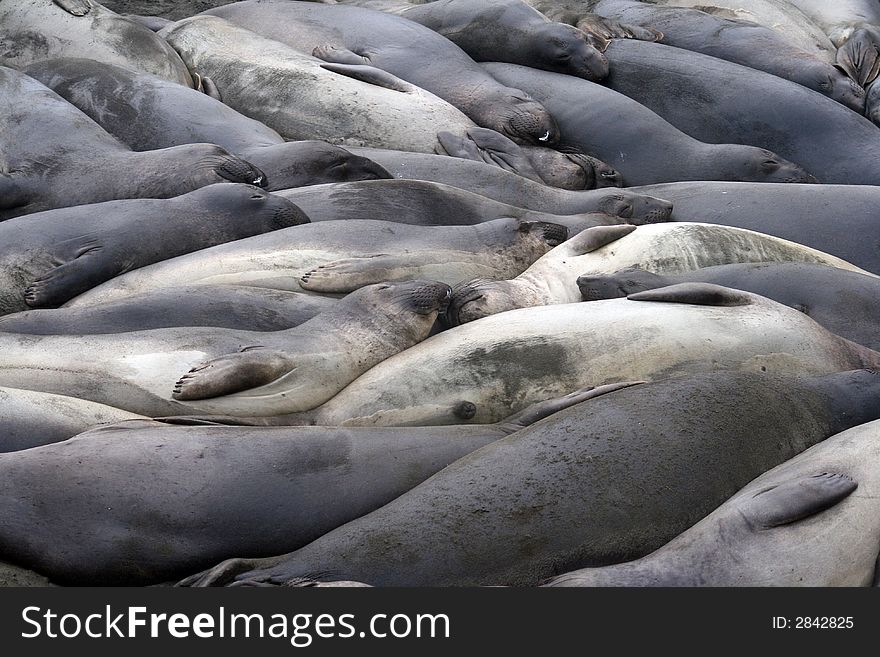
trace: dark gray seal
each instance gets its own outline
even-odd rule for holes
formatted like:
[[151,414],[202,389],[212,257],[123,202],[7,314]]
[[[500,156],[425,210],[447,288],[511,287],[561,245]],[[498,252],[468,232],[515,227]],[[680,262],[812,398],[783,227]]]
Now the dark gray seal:
[[107,131],[135,151],[147,151],[194,143],[212,143],[244,158],[267,174],[270,191],[314,184],[387,178],[391,175],[377,164],[333,145],[318,141],[287,142],[273,130],[259,122],[244,116],[214,98],[150,74],[135,72],[113,65],[86,59],[66,59],[41,62],[25,69],[26,73],[44,84],[86,114]]
[[176,198],[124,200],[52,210],[11,219],[0,224],[0,314],[33,308],[45,308],[59,306],[93,287],[131,270],[208,247],[308,222],[308,217],[292,203],[252,186],[227,184],[206,187]]
[[301,427],[172,426],[155,422],[133,421],[94,431],[56,445],[0,456],[0,509],[6,519],[0,530],[0,555],[20,565],[28,565],[62,584],[149,585],[179,578],[237,554],[268,555],[301,547],[325,533],[387,503],[461,457],[575,403],[627,385],[619,384],[551,400],[494,425],[393,429]]
[[880,308],[877,303],[880,293],[880,278],[819,264],[793,262],[727,264],[672,274],[657,274],[635,268],[631,268],[608,274],[592,274],[579,277],[577,283],[584,300],[589,301],[622,297],[645,290],[686,282],[704,282],[747,291],[758,294],[801,311],[835,334],[875,350],[880,349]]
[[39,82],[13,69],[0,66],[0,173],[5,181],[2,186],[15,185],[16,206],[0,210],[0,220],[49,209],[127,198],[166,198],[180,195],[210,184],[227,181],[266,185],[265,174],[253,165],[212,144],[193,144],[137,154],[106,132],[86,115]]
[[0,317],[0,331],[37,335],[70,335],[120,333],[151,329],[190,326],[208,326],[256,331],[276,331],[294,327],[331,308],[337,302],[333,298],[290,291],[240,285],[217,285],[189,286],[184,285],[136,294],[130,297],[93,306],[22,311]]
[[[561,146],[570,146],[601,159],[620,172],[629,185],[639,185],[678,180],[730,180],[764,182],[814,182],[813,178],[801,167],[761,148],[734,144],[704,143],[684,133],[650,110],[622,94],[588,81],[511,64],[492,63],[483,65],[492,75],[507,84],[518,85],[547,106],[556,120],[561,132]],[[608,48],[610,52],[618,44],[657,45],[639,41],[617,40]]]
[[572,26],[551,20],[521,0],[438,0],[420,5],[398,0],[342,0],[340,4],[354,5],[395,14],[430,28],[456,44],[477,62],[495,61],[512,63],[571,75],[594,81],[603,80],[608,74],[608,62],[599,50],[591,43],[586,33]]
[[827,96],[859,113],[863,111],[865,104],[865,93],[860,84],[838,67],[792,44],[779,31],[754,23],[684,7],[661,6],[629,0],[598,0],[589,2],[591,9],[604,16],[639,25],[655,28],[662,33],[661,43],[722,59],[763,71],[794,82]]
[[187,86],[193,86],[193,81],[186,66],[174,50],[147,27],[118,14],[91,0],[29,0],[25,2],[10,0],[0,5],[0,64],[18,69],[37,61],[62,57],[86,57],[136,70],[148,72]]
[[867,586],[877,585],[878,545],[880,541],[880,477],[876,465],[880,456],[880,423],[873,421],[833,436],[756,478],[707,517],[655,552],[636,561],[601,568],[580,570],[553,578],[547,586],[784,586],[792,587]]
[[552,20],[574,26],[588,35],[592,43],[602,47],[603,52],[609,41],[616,38],[632,38],[650,41],[655,41],[661,39],[663,34],[653,28],[630,24],[625,24],[584,10],[584,3],[576,0],[525,0],[526,4],[530,5]]
[[455,106],[479,125],[496,130],[514,139],[537,144],[554,145],[558,139],[558,131],[553,119],[544,107],[519,89],[505,87],[484,71],[464,52],[445,38],[429,29],[401,17],[356,7],[287,1],[256,2],[249,0],[211,10],[205,13],[223,18],[256,33],[328,62],[345,66],[371,65],[427,90]]
[[874,371],[858,370],[815,378],[715,372],[632,387],[575,406],[467,455],[380,509],[340,527],[295,552],[268,559],[234,559],[184,581],[188,585],[285,583],[310,578],[352,580],[383,586],[533,585],[551,576],[587,566],[599,566],[639,557],[666,543],[705,516],[752,479],[831,435],[880,416],[880,377]]
[[831,100],[790,81],[759,71],[698,53],[659,44],[634,41],[615,41],[605,51],[612,64],[612,73],[607,80],[608,86],[648,107],[681,130],[703,141],[749,144],[768,149],[802,166],[824,183],[880,185],[880,131],[867,119]]
[[732,226],[753,230],[796,242],[836,256],[873,273],[880,274],[880,253],[874,240],[865,238],[876,233],[876,217],[874,209],[880,201],[880,188],[866,185],[789,185],[712,182],[682,182],[641,188],[634,191],[666,197],[674,203],[673,221],[692,221]]

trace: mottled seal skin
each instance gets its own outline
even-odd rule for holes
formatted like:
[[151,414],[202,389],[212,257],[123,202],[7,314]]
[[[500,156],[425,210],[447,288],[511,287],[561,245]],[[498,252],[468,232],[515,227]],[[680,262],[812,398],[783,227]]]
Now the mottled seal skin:
[[701,53],[760,70],[794,82],[827,96],[859,113],[865,109],[865,90],[845,72],[826,61],[791,44],[782,34],[771,28],[694,9],[654,5],[630,0],[599,0],[593,3],[593,10],[605,16],[640,25],[654,27],[662,33],[661,43],[671,46]]
[[753,478],[837,432],[879,417],[877,374],[857,370],[820,377],[782,377],[768,374],[715,372],[632,387],[575,406],[467,455],[387,505],[327,534],[296,552],[268,559],[236,559],[185,581],[190,585],[279,583],[320,574],[321,579],[354,580],[382,586],[530,585],[575,568],[604,565],[642,556],[664,544],[704,517]]
[[548,586],[869,586],[875,584],[878,547],[880,541],[880,482],[876,465],[880,456],[880,423],[874,420],[830,437],[755,479],[704,519],[656,551],[636,561],[600,568],[579,570],[551,579]]
[[[814,178],[802,168],[764,149],[745,145],[701,142],[678,129],[650,110],[622,94],[597,84],[563,75],[510,64],[493,63],[482,66],[505,84],[518,85],[543,103],[553,113],[561,132],[560,146],[568,146],[597,157],[619,171],[629,186],[681,180],[731,180],[761,182],[815,182]],[[607,53],[620,44],[658,45],[639,41],[616,40],[609,47]],[[608,80],[619,76],[615,71]]]
[[552,21],[521,0],[440,0],[415,6],[407,2],[398,0],[342,0],[341,4],[354,5],[395,14],[430,28],[453,42],[476,61],[502,61],[571,75],[594,81],[600,81],[608,75],[608,63],[600,51],[590,43],[587,35],[576,27]]
[[39,82],[15,70],[0,65],[0,172],[7,181],[5,185],[14,184],[19,196],[14,208],[0,209],[0,220],[49,209],[127,198],[167,198],[180,195],[210,184],[232,181],[266,186],[265,174],[253,165],[212,144],[194,144],[141,153],[134,153],[80,111]]
[[12,388],[0,387],[0,453],[19,451],[47,444],[60,442],[100,425],[135,419],[147,419],[142,416],[104,405],[72,397]]
[[106,0],[103,4],[108,8],[119,13],[132,13],[149,16],[155,16],[174,21],[180,20],[210,9],[229,4],[236,0]]
[[219,16],[256,33],[286,44],[299,51],[342,66],[371,65],[427,90],[458,108],[479,125],[496,130],[515,140],[553,146],[558,140],[558,130],[552,117],[542,105],[517,88],[505,87],[484,71],[464,52],[444,37],[425,27],[401,17],[356,7],[284,0],[279,2],[254,2],[250,0],[211,10],[205,14]]
[[683,131],[703,141],[745,143],[768,149],[802,166],[823,183],[877,185],[880,181],[880,132],[869,120],[802,86],[766,73],[697,53],[659,44],[633,41],[616,41],[605,51],[614,69],[606,82],[611,88],[643,104]]
[[223,102],[244,115],[262,122],[289,140],[321,140],[344,146],[371,146],[433,153],[437,145],[437,132],[445,131],[461,134],[475,125],[466,115],[441,98],[374,67],[363,66],[347,67],[330,64],[274,40],[268,39],[215,16],[199,16],[173,24],[160,33],[181,55],[191,69],[211,80]]
[[128,271],[197,250],[308,222],[308,217],[291,202],[249,185],[225,183],[206,187],[172,199],[133,199],[72,207],[31,214],[0,223],[0,314],[35,308],[57,307],[92,288]]
[[702,268],[691,271],[661,275],[635,268],[624,269],[613,273],[584,275],[578,278],[577,284],[584,302],[621,297],[641,291],[686,282],[704,282],[747,291],[758,294],[801,311],[835,334],[874,350],[880,349],[880,310],[876,302],[880,294],[880,278],[821,264],[791,262],[731,264]]
[[25,2],[5,0],[0,7],[0,64],[19,69],[34,62],[47,59],[85,57],[153,74],[186,86],[193,86],[193,81],[187,68],[171,47],[145,26],[115,13],[92,0],[29,0]]
[[[603,393],[599,390],[580,392],[539,405],[525,414],[494,425],[397,429],[298,427],[176,426],[146,421],[126,422],[87,433],[65,443],[0,458],[0,505],[5,519],[0,534],[0,555],[20,565],[29,565],[62,584],[152,584],[174,580],[238,554],[268,556],[304,546],[321,535],[384,505],[461,457],[561,409]],[[72,458],[78,465],[74,472],[69,466]],[[48,524],[45,514],[58,515]],[[610,391],[629,384],[607,386]]]
[[682,222],[636,228],[631,226],[610,226],[588,229],[545,255],[514,280],[476,280],[456,285],[447,318],[451,324],[463,323],[516,308],[580,301],[583,296],[576,281],[579,275],[608,274],[627,268],[636,268],[659,275],[672,274],[723,264],[758,262],[799,262],[820,264],[857,272],[864,275],[869,273],[843,260],[797,243],[742,229],[707,224]]
[[864,238],[876,231],[875,207],[880,201],[880,187],[864,185],[791,185],[713,182],[683,182],[633,189],[629,191],[661,196],[675,203],[672,221],[693,221],[739,227],[764,233],[796,242],[832,254],[873,273],[880,274],[880,255],[873,240]]
[[0,587],[46,587],[51,586],[47,578],[35,572],[5,563],[0,563]]
[[254,331],[277,331],[297,326],[334,306],[336,299],[313,294],[239,285],[206,285],[173,287],[151,291],[107,303],[83,307],[23,311],[0,317],[0,332],[40,335],[70,335],[120,333],[159,328],[191,326],[207,326]]
[[267,174],[270,191],[315,184],[387,178],[391,175],[377,164],[333,145],[318,141],[287,142],[272,129],[239,113],[207,95],[149,74],[136,72],[93,60],[67,59],[41,62],[24,70],[81,110],[107,131],[135,151],[147,151],[194,143],[213,143],[248,160]]
[[473,226],[415,226],[399,223],[358,219],[310,224],[306,230],[284,230],[271,239],[245,239],[217,248],[207,249],[120,276],[75,299],[69,306],[79,308],[121,299],[147,291],[189,285],[234,284],[313,293],[344,293],[368,284],[392,279],[401,281],[430,277],[450,284],[466,280],[472,271],[488,276],[505,271],[521,271],[565,238],[568,230],[560,224],[526,219],[505,218]]
[[624,380],[652,380],[716,370],[745,370],[795,374],[821,373],[876,366],[880,354],[832,334],[804,314],[760,296],[712,285],[692,283],[651,290],[624,299],[523,308],[493,315],[444,331],[374,367],[321,407],[278,421],[299,424],[392,426],[459,423],[495,421],[527,405],[569,389]]
[[76,351],[70,349],[70,336],[43,336],[2,333],[0,339],[4,355],[0,368],[0,385],[73,396],[149,416],[205,414],[256,416],[302,411],[325,402],[360,374],[387,357],[424,339],[431,331],[439,311],[445,307],[451,292],[447,285],[430,281],[412,281],[367,286],[349,295],[329,309],[295,328],[272,332],[255,332],[231,329],[184,327],[114,334],[78,336]]

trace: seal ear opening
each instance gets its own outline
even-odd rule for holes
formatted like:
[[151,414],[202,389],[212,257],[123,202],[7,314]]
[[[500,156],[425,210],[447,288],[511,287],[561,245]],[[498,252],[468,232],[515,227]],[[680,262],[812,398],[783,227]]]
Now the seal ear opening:
[[748,305],[752,303],[752,297],[747,293],[718,285],[706,283],[682,283],[644,291],[628,295],[626,299],[637,301],[662,302],[712,306],[737,306]]
[[768,529],[792,523],[820,513],[834,506],[851,494],[858,487],[857,483],[847,475],[832,473],[823,473],[815,475],[800,477],[760,491],[742,505],[741,511],[745,519],[755,528]]

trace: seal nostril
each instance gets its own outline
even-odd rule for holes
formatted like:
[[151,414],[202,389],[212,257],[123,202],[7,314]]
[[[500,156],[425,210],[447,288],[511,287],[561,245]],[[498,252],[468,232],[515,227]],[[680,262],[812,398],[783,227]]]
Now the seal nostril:
[[453,413],[456,417],[462,420],[471,420],[476,414],[476,406],[474,403],[467,401],[462,401],[454,408]]

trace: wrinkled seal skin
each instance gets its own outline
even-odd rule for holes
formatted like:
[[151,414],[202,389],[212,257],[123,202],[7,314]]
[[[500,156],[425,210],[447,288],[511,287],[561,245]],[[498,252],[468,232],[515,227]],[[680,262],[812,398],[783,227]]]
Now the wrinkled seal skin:
[[608,63],[600,51],[591,44],[586,34],[575,27],[550,20],[521,0],[440,0],[416,6],[399,0],[343,0],[341,4],[354,5],[395,14],[423,25],[451,40],[476,61],[497,61],[518,64],[571,75],[594,81],[600,81],[608,75]]
[[465,280],[475,271],[487,276],[504,271],[521,271],[567,236],[566,226],[532,219],[503,218],[474,226],[413,226],[401,223],[358,219],[317,223],[234,242],[204,250],[125,274],[75,299],[69,306],[79,308],[121,299],[147,291],[184,285],[228,284],[257,286],[282,290],[343,293],[371,283],[393,279],[402,281],[432,276],[450,284]]
[[664,34],[660,42],[667,45],[701,53],[760,70],[797,83],[829,97],[859,113],[865,109],[865,91],[853,78],[827,61],[794,46],[780,33],[770,28],[737,19],[731,19],[689,8],[667,7],[626,0],[600,0],[594,3],[593,9],[604,16],[615,18],[626,22],[655,28]]
[[170,25],[160,33],[181,55],[191,69],[212,81],[224,103],[246,116],[262,122],[289,140],[321,140],[344,146],[371,146],[434,153],[439,130],[462,134],[475,124],[463,113],[441,98],[375,68],[365,66],[349,68],[331,65],[279,42],[261,36],[215,16],[199,16]]
[[206,187],[173,199],[143,199],[116,201],[48,211],[19,217],[0,223],[0,314],[35,308],[57,307],[92,288],[128,271],[190,252],[276,230],[308,223],[308,218],[294,205],[285,199],[271,195],[253,186],[227,184]]
[[172,287],[139,294],[113,302],[83,307],[23,311],[0,317],[0,332],[40,335],[71,335],[121,333],[151,329],[190,326],[206,326],[253,331],[277,331],[298,326],[333,306],[336,301],[332,298],[295,292],[239,285],[209,285]]
[[873,241],[865,238],[876,230],[876,217],[874,209],[880,201],[880,188],[866,185],[791,185],[713,182],[683,182],[637,188],[630,191],[660,196],[675,203],[672,221],[693,221],[739,227],[764,233],[796,242],[832,254],[874,274],[880,274],[880,255]]
[[650,380],[724,369],[789,373],[823,373],[876,365],[880,354],[832,334],[804,314],[760,296],[716,286],[696,283],[652,290],[624,299],[523,308],[493,315],[438,334],[374,367],[321,407],[278,421],[297,424],[393,426],[462,423],[465,407],[468,422],[492,422],[541,399],[575,388],[624,380]]
[[[192,87],[193,81],[186,66],[172,48],[148,28],[123,16],[118,15],[92,0],[29,0],[25,1],[5,0],[0,5],[0,65],[21,68],[34,62],[48,59],[85,57],[156,75],[176,83]],[[78,8],[74,12],[62,8],[65,4]]]
[[0,345],[6,355],[0,365],[0,385],[74,396],[149,416],[205,414],[257,416],[302,411],[326,401],[363,372],[392,354],[422,340],[430,333],[439,311],[445,307],[451,292],[447,285],[429,281],[412,281],[401,283],[372,285],[352,293],[325,312],[294,328],[275,332],[253,332],[229,329],[186,327],[78,337],[76,351],[71,353],[69,336],[41,336],[0,333]]
[[798,243],[743,229],[700,223],[683,222],[637,228],[630,226],[611,226],[588,229],[550,252],[513,280],[474,280],[456,286],[446,319],[454,325],[516,308],[574,302],[583,298],[577,282],[578,275],[607,274],[626,268],[638,268],[656,274],[676,273],[723,264],[755,262],[803,262],[820,264],[868,274],[850,263]]
[[146,151],[193,143],[213,143],[248,160],[267,174],[270,191],[313,184],[392,177],[382,167],[364,158],[354,156],[341,148],[320,141],[286,142],[273,130],[241,114],[207,95],[157,77],[90,60],[69,59],[44,62],[28,67],[24,72],[43,83],[85,113],[108,132],[136,151]]
[[681,273],[657,274],[632,267],[611,273],[579,276],[577,282],[583,301],[591,301],[622,297],[649,289],[687,282],[704,282],[752,292],[799,310],[833,333],[874,350],[880,349],[880,306],[876,303],[880,295],[880,278],[819,264],[791,262],[766,263],[722,264]]
[[18,190],[18,206],[0,210],[0,220],[43,210],[127,198],[166,198],[181,195],[207,185],[222,182],[241,182],[266,186],[265,174],[256,167],[213,144],[194,144],[135,154],[84,114],[39,82],[15,70],[0,66],[0,174]]
[[539,11],[551,20],[571,25],[586,33],[594,44],[603,49],[611,39],[620,38],[631,38],[650,41],[656,41],[662,37],[662,33],[654,29],[631,24],[624,24],[615,20],[600,16],[587,9],[588,5],[582,0],[524,0],[527,4]]
[[66,440],[78,434],[103,424],[109,424],[132,419],[146,419],[141,416],[108,406],[71,397],[11,388],[0,387],[0,453],[17,451]]
[[496,130],[515,140],[553,146],[558,140],[558,130],[551,116],[544,107],[517,88],[504,87],[484,71],[460,49],[445,38],[429,29],[401,17],[356,7],[290,1],[258,2],[249,0],[211,10],[207,14],[221,17],[261,35],[287,44],[297,50],[335,64],[374,66],[432,93],[457,107],[479,125]]
[[108,8],[119,13],[132,13],[141,15],[156,16],[173,21],[183,19],[204,11],[231,3],[236,0],[106,0],[103,4]]
[[[628,185],[640,185],[679,180],[730,180],[762,182],[815,182],[814,178],[800,167],[764,149],[735,144],[703,143],[684,133],[650,110],[622,94],[588,81],[511,64],[492,63],[483,65],[492,75],[507,84],[520,86],[543,103],[553,114],[561,130],[561,144],[597,157],[619,171]],[[620,44],[657,45],[639,41],[617,40],[610,45],[607,52]],[[613,70],[609,81],[618,75]],[[847,110],[856,119],[861,119]]]
[[[461,457],[561,409],[602,393],[598,391],[580,392],[539,405],[524,415],[493,425],[401,429],[214,426],[172,426],[156,422],[134,421],[92,431],[67,442],[12,457],[0,456],[0,505],[5,519],[0,534],[0,555],[21,565],[27,564],[61,584],[152,584],[174,580],[238,554],[269,555],[298,548],[353,519],[377,509]],[[46,479],[27,475],[36,469],[49,475]],[[75,472],[68,468],[71,458],[80,464]],[[200,522],[192,522],[192,513],[198,513]],[[43,514],[56,515],[49,524]]]
[[575,406],[467,455],[380,509],[340,527],[296,552],[268,559],[237,559],[184,581],[191,585],[283,583],[320,574],[321,579],[353,580],[383,586],[530,585],[575,568],[604,565],[642,556],[664,544],[704,517],[753,478],[835,433],[878,417],[878,375],[857,370],[817,378],[719,372],[631,387]]
[[612,73],[606,82],[611,88],[646,106],[683,131],[703,141],[745,143],[768,149],[802,166],[823,183],[877,185],[880,181],[880,131],[867,119],[797,84],[766,73],[697,53],[655,43],[616,41],[605,52],[612,64]]
[[655,552],[636,561],[597,569],[581,570],[555,577],[548,586],[870,586],[876,583],[877,554],[880,543],[880,481],[876,465],[880,456],[880,423],[872,421],[837,434],[756,478],[711,514]]

